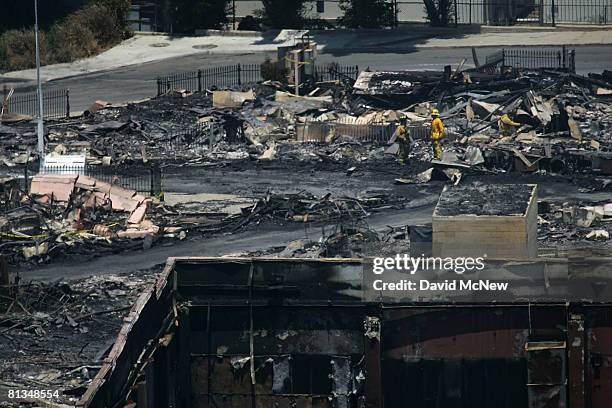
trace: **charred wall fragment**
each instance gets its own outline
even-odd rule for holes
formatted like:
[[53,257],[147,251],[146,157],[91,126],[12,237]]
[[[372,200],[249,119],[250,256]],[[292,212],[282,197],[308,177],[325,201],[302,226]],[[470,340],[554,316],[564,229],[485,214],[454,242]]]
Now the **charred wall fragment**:
[[[505,407],[606,407],[612,391],[608,373],[612,326],[610,294],[600,288],[600,301],[585,302],[583,295],[573,296],[571,287],[592,286],[603,281],[595,277],[605,261],[586,272],[583,261],[556,260],[568,264],[570,285],[563,290],[554,279],[523,288],[523,295],[503,303],[484,302],[468,295],[454,302],[418,295],[409,300],[376,302],[363,299],[363,275],[368,273],[368,263],[357,259],[171,258],[161,279],[137,301],[105,365],[78,406],[87,407],[115,406],[119,403],[136,403],[138,407],[392,407],[409,405],[423,408],[444,406]],[[550,297],[552,292],[566,292],[556,302]],[[508,271],[517,262],[505,262]]]

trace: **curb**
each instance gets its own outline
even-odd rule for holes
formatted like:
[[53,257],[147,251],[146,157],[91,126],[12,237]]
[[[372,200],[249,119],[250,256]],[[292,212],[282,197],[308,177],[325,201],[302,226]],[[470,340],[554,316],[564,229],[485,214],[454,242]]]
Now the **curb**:
[[[218,54],[209,50],[206,50],[197,52],[155,60],[146,62],[130,64],[130,63],[110,68],[97,70],[88,72],[83,72],[62,76],[53,77],[49,79],[43,78],[41,82],[44,83],[52,83],[56,81],[77,78],[83,78],[92,75],[96,75],[111,72],[116,70],[133,66],[155,63],[174,58],[178,58],[187,57],[195,55],[211,55]],[[31,87],[36,88],[35,79],[13,78],[3,78],[0,74],[0,84],[12,84],[16,89],[27,89]],[[241,55],[245,53],[241,52],[237,52],[236,55],[240,54]],[[20,87],[19,84],[28,84]],[[155,77],[150,79],[155,81]]]

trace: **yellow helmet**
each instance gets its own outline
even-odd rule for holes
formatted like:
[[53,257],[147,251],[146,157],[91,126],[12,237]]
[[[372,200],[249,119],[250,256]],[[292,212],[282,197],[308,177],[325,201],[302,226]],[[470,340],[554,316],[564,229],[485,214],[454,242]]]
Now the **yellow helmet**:
[[440,116],[439,110],[434,108],[435,109],[432,109],[431,115],[434,116]]

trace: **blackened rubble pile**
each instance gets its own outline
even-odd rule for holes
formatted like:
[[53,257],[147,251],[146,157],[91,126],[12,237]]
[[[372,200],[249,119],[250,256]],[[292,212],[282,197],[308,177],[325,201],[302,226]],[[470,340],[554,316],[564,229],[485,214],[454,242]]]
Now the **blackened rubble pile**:
[[[251,91],[216,91],[192,94],[180,91],[171,91],[161,97],[119,106],[114,106],[99,100],[80,117],[47,122],[46,142],[49,150],[61,153],[87,150],[89,164],[116,164],[154,160],[194,163],[219,162],[230,160],[274,160],[285,156],[302,160],[366,160],[370,155],[371,145],[361,146],[361,141],[351,136],[355,118],[346,114],[342,104],[347,91],[336,83],[320,86],[312,96],[296,97],[285,91],[281,84],[269,83],[256,86]],[[29,121],[0,127],[3,150],[0,160],[5,166],[16,166],[35,159],[36,135],[34,124]],[[323,138],[307,138],[303,141],[332,141],[332,146],[321,152],[321,146],[305,143],[292,143],[298,133],[304,136],[304,125],[310,122],[319,125],[346,119],[345,129],[329,128]],[[391,123],[397,120],[398,115],[390,111],[361,118],[360,124],[385,121],[389,138]],[[383,150],[378,149],[378,157],[382,157]]]
[[388,227],[385,231],[379,232],[361,223],[357,223],[353,225],[336,224],[323,230],[323,236],[318,240],[296,240],[283,247],[273,247],[251,252],[241,253],[232,255],[249,257],[260,256],[307,258],[352,258],[393,256],[399,253],[410,253],[410,230],[409,226],[397,227]]
[[[209,150],[208,146],[212,137],[213,145],[222,139],[231,143],[241,140],[242,134],[242,120],[229,110],[212,110],[210,96],[205,94],[187,94],[174,92],[163,97],[115,106],[103,101],[98,101],[87,111],[77,118],[51,120],[47,122],[45,140],[49,150],[62,154],[75,151],[88,151],[88,164],[116,164],[146,161],[153,159],[181,160],[200,156]],[[0,126],[0,139],[2,143],[2,153],[0,157],[0,165],[13,166],[33,160],[30,152],[36,152],[36,134],[34,124],[25,121],[6,126]]]
[[171,195],[167,203],[138,194],[132,190],[81,175],[38,175],[33,178],[30,193],[26,194],[11,190],[18,200],[0,217],[0,233],[3,237],[0,252],[12,264],[27,262],[40,263],[67,256],[96,257],[128,250],[148,249],[153,246],[216,233],[231,232],[257,224],[313,223],[348,220],[360,220],[368,217],[371,213],[391,208],[402,208],[405,198],[377,193],[354,197],[333,197],[329,194],[319,197],[307,193],[285,194],[270,192],[260,199],[226,195],[201,195],[194,199],[177,200]]
[[[159,160],[196,163],[252,159],[270,160],[286,158],[316,161],[361,161],[381,159],[401,116],[406,116],[414,144],[411,155],[412,161],[430,161],[432,157],[427,139],[431,108],[439,109],[447,129],[444,163],[450,165],[501,171],[595,172],[612,173],[612,142],[609,130],[612,126],[611,80],[609,71],[589,77],[563,72],[506,70],[502,73],[482,73],[471,70],[447,72],[363,72],[352,87],[340,82],[319,83],[304,96],[293,96],[277,83],[260,84],[247,91],[208,91],[194,94],[173,90],[167,94],[147,101],[118,106],[97,102],[82,118],[52,122],[47,135],[50,148],[59,150],[88,149],[90,163]],[[35,130],[31,122],[0,127],[4,150],[2,159],[7,165],[25,162],[27,152],[35,150]],[[520,125],[510,134],[501,134],[499,121],[504,114]]]
[[406,198],[402,197],[396,197],[380,194],[357,198],[349,197],[334,198],[329,194],[319,197],[306,193],[284,195],[272,193],[260,200],[248,211],[246,216],[240,222],[241,226],[254,222],[258,223],[266,219],[275,222],[285,222],[289,221],[300,222],[335,221],[345,219],[359,219],[367,217],[372,212],[387,210],[391,208],[401,208]]
[[544,202],[540,204],[540,216],[538,220],[538,241],[545,243],[554,243],[557,245],[575,241],[589,241],[591,245],[596,245],[608,241],[612,235],[612,202],[604,202],[596,204],[573,205],[569,203],[564,203],[561,205],[554,205]]
[[[454,72],[363,72],[354,84],[341,81],[318,83],[309,89],[300,89],[301,96],[293,96],[281,83],[267,82],[248,89],[207,91],[193,94],[179,90],[142,102],[113,107],[99,100],[82,117],[49,122],[47,140],[50,149],[60,152],[87,149],[89,163],[102,164],[151,160],[198,165],[216,165],[243,160],[328,163],[343,166],[348,175],[357,174],[360,167],[392,163],[395,145],[389,145],[401,116],[406,116],[412,143],[407,167],[389,177],[389,182],[421,184],[438,177],[462,184],[465,175],[495,177],[513,172],[530,173],[540,176],[561,175],[580,185],[588,184],[588,191],[607,191],[612,185],[612,76],[610,72],[586,77],[565,72],[545,70],[507,70],[489,73],[458,69]],[[78,203],[86,207],[77,214],[72,202],[51,211],[47,199],[26,199],[23,206],[13,209],[1,219],[10,240],[0,251],[18,248],[19,260],[83,248],[93,242],[92,250],[99,254],[116,251],[118,242],[124,248],[150,246],[151,237],[183,238],[192,231],[207,233],[232,230],[265,221],[322,222],[344,217],[366,216],[372,208],[401,205],[388,195],[379,203],[340,198],[276,195],[243,197],[260,202],[250,205],[227,203],[234,209],[217,211],[209,203],[165,204],[151,201],[146,207],[146,218],[130,223],[134,209],[105,211],[96,191],[85,189],[86,194]],[[4,164],[15,165],[27,161],[36,144],[34,124],[24,122],[0,127]],[[598,218],[589,226],[581,226],[555,214],[555,218],[543,215],[541,240],[570,236],[570,240],[607,239],[600,229],[607,230],[607,214]],[[433,160],[429,135],[430,112],[438,108],[447,130],[442,160]],[[561,209],[603,206],[610,202],[587,201],[568,204]],[[500,128],[504,114],[517,124],[510,132]],[[74,215],[86,214],[84,223]],[[136,237],[146,242],[135,241],[121,241]],[[95,212],[87,207],[95,201]],[[26,234],[26,241],[14,235]]]
[[240,229],[262,224],[269,225],[310,224],[317,226],[341,222],[358,223],[368,218],[372,213],[388,210],[405,208],[406,198],[392,194],[370,193],[353,197],[334,197],[329,193],[322,196],[318,196],[305,192],[290,194],[270,191],[263,197],[258,199],[235,197],[218,201],[213,198],[197,202],[180,203],[173,205],[161,205],[151,218],[154,223],[163,220],[182,226],[182,231],[191,236],[221,232],[234,232]]
[[[589,172],[594,170],[605,175],[611,174],[612,144],[612,100],[606,92],[612,88],[612,80],[609,73],[595,79],[568,73],[552,71],[513,71],[503,74],[495,74],[472,72],[449,73],[397,72],[363,72],[355,86],[355,93],[372,105],[407,107],[408,121],[424,122],[432,108],[438,108],[447,129],[444,164],[468,167],[476,166],[495,171],[533,171],[544,170],[557,173]],[[506,114],[514,122],[519,124],[513,132],[506,134],[500,130],[500,119]],[[427,147],[417,139],[413,159],[428,157],[420,147]]]
[[[0,308],[3,313],[0,322],[0,392],[6,396],[9,389],[45,389],[58,390],[59,398],[52,398],[52,402],[75,403],[83,393],[101,366],[126,315],[143,288],[154,281],[158,270],[129,275],[96,277],[68,282],[60,280],[50,283],[22,281],[3,289]],[[38,398],[38,404],[29,405],[23,399],[13,406],[41,406]]]
[[8,257],[11,264],[26,260],[41,262],[56,256],[69,256],[73,254],[81,254],[94,253],[98,256],[136,247],[142,248],[143,242],[130,242],[136,238],[150,238],[159,235],[180,233],[180,228],[167,227],[163,230],[145,217],[153,201],[130,190],[85,176],[51,175],[38,175],[32,179],[30,194],[20,196],[20,206],[7,210],[0,218],[0,229],[3,240],[0,254]]

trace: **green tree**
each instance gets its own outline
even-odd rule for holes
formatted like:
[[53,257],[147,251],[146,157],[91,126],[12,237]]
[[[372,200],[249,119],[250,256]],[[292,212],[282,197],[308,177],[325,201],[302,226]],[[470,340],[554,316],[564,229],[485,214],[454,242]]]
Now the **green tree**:
[[115,26],[113,31],[122,32],[124,38],[128,36],[129,32],[127,20],[127,16],[130,9],[131,4],[131,0],[93,0],[92,5],[97,5],[106,8],[113,17]]
[[264,9],[259,13],[263,19],[264,24],[276,28],[302,28],[304,24],[307,0],[263,0]]
[[448,26],[454,16],[454,7],[453,0],[423,0],[424,2],[428,20],[432,26],[437,26],[441,27]]
[[378,28],[392,26],[394,22],[394,15],[393,4],[385,0],[340,0],[340,8],[344,14],[339,20],[342,25],[353,28]]
[[228,23],[229,0],[170,0],[170,10],[172,19],[173,31],[180,33],[192,33],[197,29],[219,29]]

